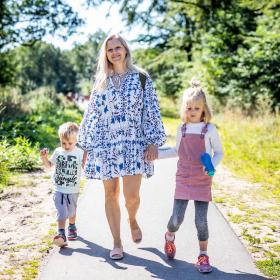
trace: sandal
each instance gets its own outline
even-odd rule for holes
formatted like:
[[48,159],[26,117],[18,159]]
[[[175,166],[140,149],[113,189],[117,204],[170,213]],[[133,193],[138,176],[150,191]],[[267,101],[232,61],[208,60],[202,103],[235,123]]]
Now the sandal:
[[[132,230],[131,225],[130,223],[131,234],[133,242],[138,243],[140,243],[142,240],[142,232],[140,228],[137,223],[136,221],[136,223],[137,227],[133,229]],[[130,224],[129,218],[128,221]]]
[[121,248],[117,248],[119,247],[112,249],[110,252],[110,258],[113,260],[121,260],[124,256],[123,250],[122,246]]

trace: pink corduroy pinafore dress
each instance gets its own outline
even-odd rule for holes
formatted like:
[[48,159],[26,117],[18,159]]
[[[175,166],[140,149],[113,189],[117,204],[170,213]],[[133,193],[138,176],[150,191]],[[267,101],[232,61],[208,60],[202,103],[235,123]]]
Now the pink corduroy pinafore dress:
[[186,134],[187,125],[185,123],[182,127],[182,137],[180,142],[178,154],[179,158],[177,166],[176,180],[175,199],[189,200],[204,201],[212,201],[212,196],[211,191],[212,177],[208,176],[204,172],[203,166],[200,160],[200,156],[205,152],[205,141],[204,139],[207,132],[207,123],[202,129],[200,134]]

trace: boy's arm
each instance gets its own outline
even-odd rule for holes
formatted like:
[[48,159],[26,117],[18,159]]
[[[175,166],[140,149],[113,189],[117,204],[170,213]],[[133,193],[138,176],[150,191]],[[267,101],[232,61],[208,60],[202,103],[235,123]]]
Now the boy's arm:
[[54,165],[50,162],[52,161],[49,161],[48,156],[48,149],[46,148],[42,149],[40,152],[40,156],[44,166],[47,168],[50,168]]

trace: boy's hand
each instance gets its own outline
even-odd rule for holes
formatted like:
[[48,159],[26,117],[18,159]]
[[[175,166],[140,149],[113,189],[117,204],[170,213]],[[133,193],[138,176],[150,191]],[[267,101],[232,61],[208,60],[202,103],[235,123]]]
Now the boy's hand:
[[48,156],[48,152],[49,152],[47,148],[44,148],[40,150],[40,154],[41,158],[47,158]]

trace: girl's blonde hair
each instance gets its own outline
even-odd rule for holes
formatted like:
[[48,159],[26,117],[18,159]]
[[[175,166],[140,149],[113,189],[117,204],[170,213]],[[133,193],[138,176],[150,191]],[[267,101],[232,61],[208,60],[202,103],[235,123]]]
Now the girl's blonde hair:
[[109,75],[113,73],[113,66],[110,62],[107,57],[107,45],[109,40],[115,39],[119,40],[123,47],[125,48],[126,52],[125,63],[128,70],[134,70],[145,73],[142,69],[134,65],[133,66],[131,52],[126,41],[121,35],[117,34],[113,34],[108,36],[107,36],[102,45],[100,50],[99,57],[97,65],[97,69],[96,73],[94,86],[93,89],[99,91],[104,89],[107,85],[107,79]]
[[182,120],[184,123],[188,123],[189,121],[187,117],[187,105],[192,102],[202,101],[203,103],[204,109],[202,114],[201,121],[206,122],[204,123],[209,123],[212,117],[212,114],[209,107],[207,103],[205,92],[203,90],[200,85],[200,83],[197,79],[193,78],[190,82],[190,87],[184,92],[183,97],[180,115]]
[[71,122],[68,122],[61,124],[58,130],[58,134],[60,139],[64,139],[69,140],[70,137],[74,135],[77,135],[79,130],[79,126],[75,123]]

